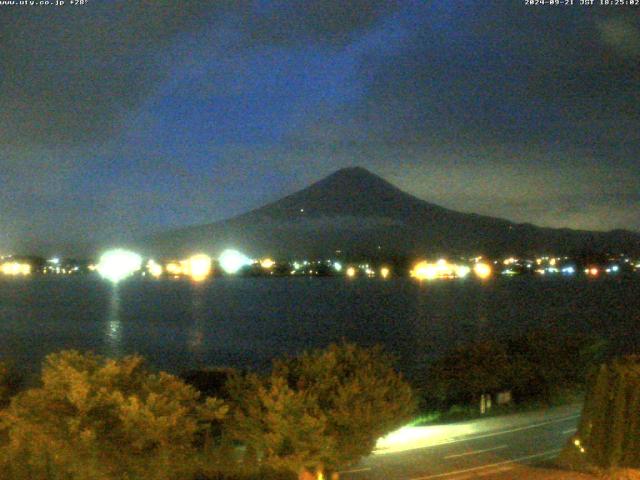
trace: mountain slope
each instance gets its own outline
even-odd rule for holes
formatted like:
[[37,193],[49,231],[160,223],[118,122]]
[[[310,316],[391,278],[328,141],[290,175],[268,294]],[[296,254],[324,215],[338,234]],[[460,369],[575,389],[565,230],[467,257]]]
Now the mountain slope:
[[318,257],[334,256],[337,249],[345,256],[394,256],[461,253],[470,254],[520,254],[546,252],[561,253],[623,251],[632,253],[640,251],[640,234],[626,231],[594,232],[544,228],[528,224],[518,224],[498,218],[457,212],[424,201],[402,191],[383,179],[360,167],[340,170],[302,190],[277,201],[233,218],[210,224],[169,231],[146,240],[145,247],[151,252],[162,255],[181,255],[200,250],[215,255],[225,248],[238,248],[254,256],[267,255],[290,258],[303,256]]

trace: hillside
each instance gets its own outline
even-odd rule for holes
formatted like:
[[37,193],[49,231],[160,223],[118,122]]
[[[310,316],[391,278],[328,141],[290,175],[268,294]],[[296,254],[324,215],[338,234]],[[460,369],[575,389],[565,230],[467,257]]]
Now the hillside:
[[547,252],[562,253],[609,252],[640,252],[640,234],[627,231],[595,232],[545,228],[527,224],[519,224],[502,219],[453,211],[420,199],[403,191],[366,169],[356,167],[342,169],[302,190],[272,203],[233,218],[210,224],[173,230],[144,240],[144,249],[159,255],[181,255],[200,250],[215,255],[225,248],[238,248],[253,256],[268,255],[279,257],[333,257],[338,249],[344,256],[397,256],[455,254],[521,254]]

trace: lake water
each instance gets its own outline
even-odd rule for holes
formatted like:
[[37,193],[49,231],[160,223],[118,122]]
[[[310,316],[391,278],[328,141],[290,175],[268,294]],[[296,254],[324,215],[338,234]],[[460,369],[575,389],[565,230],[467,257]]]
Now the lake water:
[[640,277],[589,280],[584,278],[501,278],[485,283],[470,281],[440,281],[421,285],[408,279],[283,278],[275,279],[247,278],[217,278],[207,283],[193,284],[186,281],[157,281],[131,280],[115,286],[94,277],[40,277],[0,280],[0,357],[9,358],[31,374],[37,371],[44,356],[50,352],[70,348],[95,351],[107,355],[119,355],[136,352],[146,357],[153,366],[176,373],[188,368],[219,365],[258,368],[268,365],[274,356],[291,353],[345,339],[364,345],[380,343],[399,358],[399,366],[410,376],[415,375],[433,358],[457,344],[479,339],[519,334],[529,330],[543,329],[560,333],[596,333],[610,339],[614,349],[621,352],[637,351],[640,341]]

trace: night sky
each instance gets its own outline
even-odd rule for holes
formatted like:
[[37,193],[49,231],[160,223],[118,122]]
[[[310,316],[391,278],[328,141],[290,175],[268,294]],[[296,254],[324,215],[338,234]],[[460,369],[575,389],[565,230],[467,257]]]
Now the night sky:
[[35,250],[48,254],[77,250],[92,242],[123,241],[171,228],[219,220],[259,206],[300,189],[342,167],[361,165],[422,199],[454,209],[547,226],[591,229],[640,228],[640,7],[531,7],[522,0],[450,0],[386,2],[330,0],[294,2],[154,1],[90,1],[86,6],[44,7],[0,6],[0,213],[0,252]]

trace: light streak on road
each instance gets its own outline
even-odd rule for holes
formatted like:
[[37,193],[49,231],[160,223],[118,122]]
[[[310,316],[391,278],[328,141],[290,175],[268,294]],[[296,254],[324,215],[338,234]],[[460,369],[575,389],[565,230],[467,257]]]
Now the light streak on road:
[[561,422],[577,419],[581,415],[575,414],[555,419],[502,430],[495,431],[483,434],[473,435],[480,432],[479,422],[469,422],[449,425],[413,427],[409,426],[404,427],[378,440],[374,454],[380,455],[424,448],[497,436],[515,432],[533,429]]

